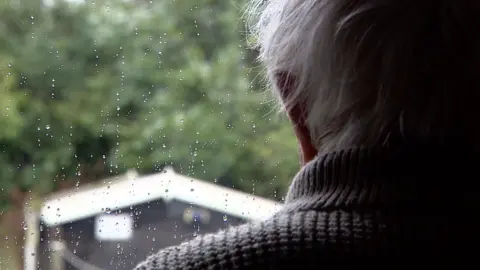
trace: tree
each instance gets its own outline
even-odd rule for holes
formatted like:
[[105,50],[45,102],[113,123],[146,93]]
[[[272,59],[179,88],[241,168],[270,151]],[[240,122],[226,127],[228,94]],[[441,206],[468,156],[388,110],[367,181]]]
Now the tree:
[[23,0],[19,6],[8,2],[0,5],[0,54],[4,56],[0,65],[0,84],[4,113],[0,117],[0,122],[6,128],[0,132],[2,202],[9,203],[14,190],[44,194],[60,188],[66,183],[70,186],[135,168],[144,173],[156,172],[168,163],[175,166],[180,172],[272,198],[279,192],[283,193],[297,167],[295,142],[286,121],[272,113],[272,106],[256,78],[261,74],[252,61],[252,54],[243,46],[245,39],[240,7],[229,1],[213,0],[183,1],[126,2],[108,1],[86,4],[76,4],[60,1],[51,6],[44,6],[40,0]]

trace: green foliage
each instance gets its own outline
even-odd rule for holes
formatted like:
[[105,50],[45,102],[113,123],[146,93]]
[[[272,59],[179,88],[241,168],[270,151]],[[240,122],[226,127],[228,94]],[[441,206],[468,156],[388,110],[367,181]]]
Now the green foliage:
[[62,181],[79,181],[85,174],[89,177],[102,177],[134,168],[143,173],[156,172],[168,163],[182,173],[228,186],[270,197],[281,196],[298,167],[295,142],[287,121],[275,115],[270,98],[259,85],[259,69],[253,61],[254,54],[244,48],[245,32],[241,18],[241,3],[221,0],[171,1],[98,1],[88,4],[79,4],[57,1],[55,5],[45,5],[39,0],[11,0],[0,4],[0,124],[4,127],[0,132],[0,199],[6,203],[13,188],[43,194],[55,190]]

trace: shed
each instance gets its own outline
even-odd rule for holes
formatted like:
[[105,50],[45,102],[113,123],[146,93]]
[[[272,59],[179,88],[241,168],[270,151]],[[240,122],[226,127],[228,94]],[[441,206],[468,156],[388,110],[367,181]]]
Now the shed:
[[133,171],[114,179],[107,179],[100,184],[70,190],[55,194],[46,199],[40,212],[40,229],[37,256],[39,269],[71,269],[130,269],[150,254],[164,247],[178,244],[199,234],[214,232],[232,225],[237,225],[249,220],[260,220],[270,216],[281,207],[280,203],[179,174],[168,168],[159,173],[140,177]]

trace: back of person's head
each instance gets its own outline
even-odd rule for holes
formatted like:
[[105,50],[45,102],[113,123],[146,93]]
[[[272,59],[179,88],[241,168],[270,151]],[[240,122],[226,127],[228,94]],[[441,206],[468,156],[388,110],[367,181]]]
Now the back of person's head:
[[282,102],[287,110],[296,106],[302,107],[313,145],[320,151],[324,151],[357,146],[370,146],[387,142],[392,134],[429,140],[441,140],[454,139],[474,145],[480,137],[476,119],[480,114],[480,22],[480,1],[474,0],[253,0],[250,11],[255,21],[252,28],[261,59],[265,65],[270,81],[279,94],[284,88],[278,76],[285,74],[294,79],[294,84],[288,87],[287,94],[282,94]]

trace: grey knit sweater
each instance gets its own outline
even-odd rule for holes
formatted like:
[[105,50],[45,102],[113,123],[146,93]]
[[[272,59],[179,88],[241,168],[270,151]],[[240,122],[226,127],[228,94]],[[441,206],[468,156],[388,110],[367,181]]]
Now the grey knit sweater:
[[429,266],[446,263],[453,258],[464,258],[456,261],[457,266],[468,263],[469,254],[475,252],[477,248],[469,248],[466,244],[479,240],[478,227],[479,223],[472,213],[479,214],[477,193],[473,186],[469,189],[469,174],[480,160],[467,152],[425,147],[404,147],[395,149],[354,150],[342,151],[321,156],[308,164],[298,173],[292,183],[283,210],[262,222],[255,222],[221,231],[217,233],[198,237],[188,242],[159,251],[137,266],[136,270],[173,269],[308,269],[357,268],[362,265],[373,266],[397,266],[420,261],[428,262]]

